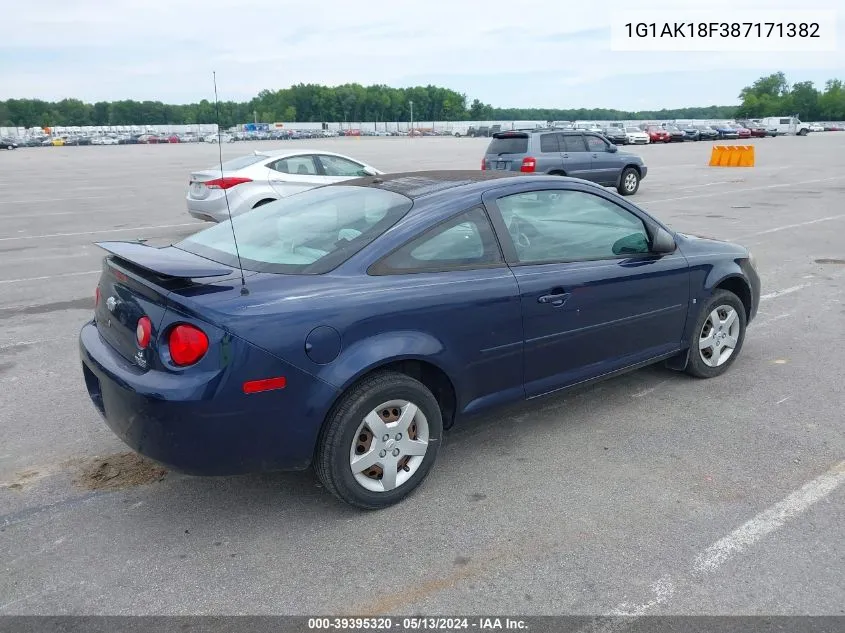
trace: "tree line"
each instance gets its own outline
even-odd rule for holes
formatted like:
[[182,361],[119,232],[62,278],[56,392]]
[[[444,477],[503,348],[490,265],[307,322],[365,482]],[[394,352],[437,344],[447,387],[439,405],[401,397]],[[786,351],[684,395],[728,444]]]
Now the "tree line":
[[[451,89],[431,85],[406,88],[394,88],[389,86],[349,84],[331,87],[314,84],[301,84],[278,90],[264,90],[248,102],[227,101],[219,103],[219,122],[224,127],[255,121],[321,122],[408,121],[412,117],[417,121],[548,120],[594,120],[713,119],[790,114],[797,113],[805,120],[845,120],[845,91],[840,80],[828,81],[824,91],[817,91],[811,82],[800,82],[789,87],[782,72],[759,79],[740,93],[741,106],[713,106],[633,112],[613,109],[497,108]],[[177,105],[153,101],[128,100],[88,103],[74,98],[53,102],[34,99],[11,99],[0,102],[0,127],[205,124],[218,122],[214,103],[204,99],[197,103]]]
[[818,90],[812,81],[802,81],[790,85],[782,71],[759,79],[741,91],[739,96],[741,103],[737,110],[738,116],[753,117],[761,117],[797,114],[802,121],[845,121],[845,87],[840,79],[832,79],[827,81],[823,90]]

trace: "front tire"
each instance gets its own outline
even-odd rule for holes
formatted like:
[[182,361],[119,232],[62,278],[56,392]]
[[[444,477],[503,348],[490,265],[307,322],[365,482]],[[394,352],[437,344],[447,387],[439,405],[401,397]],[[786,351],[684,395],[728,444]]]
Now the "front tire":
[[400,501],[422,483],[434,464],[442,437],[442,418],[438,401],[422,383],[404,374],[391,371],[380,371],[365,378],[343,395],[328,415],[318,441],[315,470],[326,489],[343,501],[358,508],[370,510],[384,508]]
[[623,171],[620,177],[619,183],[616,190],[623,196],[629,196],[634,194],[637,192],[640,182],[640,176],[638,171],[632,167],[626,167]]
[[703,305],[695,325],[690,343],[690,349],[686,372],[691,375],[700,378],[713,378],[726,372],[740,354],[746,333],[746,314],[744,305],[736,295],[726,290],[719,290]]

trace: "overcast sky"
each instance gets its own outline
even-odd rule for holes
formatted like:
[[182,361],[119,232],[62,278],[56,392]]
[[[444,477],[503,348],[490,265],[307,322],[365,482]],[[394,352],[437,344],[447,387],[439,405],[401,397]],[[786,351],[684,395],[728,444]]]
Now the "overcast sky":
[[[845,15],[838,16],[836,53],[693,53],[619,52],[610,50],[610,27],[615,11],[633,7],[628,1],[584,2],[545,0],[390,0],[318,0],[309,2],[282,0],[41,0],[32,3],[16,2],[1,11],[4,26],[0,46],[0,99],[29,97],[53,100],[72,96],[86,101],[132,99],[184,103],[212,97],[211,70],[217,70],[221,100],[247,100],[263,89],[277,89],[301,82],[333,85],[350,82],[382,83],[398,87],[429,83],[449,87],[496,106],[579,107],[612,107],[629,110],[735,103],[740,89],[762,75],[783,69],[790,81],[814,80],[820,88],[828,77],[845,78]],[[636,8],[661,10],[667,20],[674,20],[679,7],[703,8],[712,21],[730,20],[735,9],[758,10],[761,22],[775,6],[793,11],[805,4],[778,0],[712,0],[697,2],[638,0]],[[803,9],[836,9],[839,0],[815,0]]]

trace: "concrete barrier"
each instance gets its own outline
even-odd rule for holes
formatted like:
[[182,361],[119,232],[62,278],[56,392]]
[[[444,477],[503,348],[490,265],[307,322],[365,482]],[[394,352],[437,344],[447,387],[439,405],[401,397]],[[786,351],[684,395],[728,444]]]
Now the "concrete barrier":
[[753,145],[749,146],[735,145],[715,145],[712,148],[709,166],[728,167],[753,167],[755,164],[755,149]]

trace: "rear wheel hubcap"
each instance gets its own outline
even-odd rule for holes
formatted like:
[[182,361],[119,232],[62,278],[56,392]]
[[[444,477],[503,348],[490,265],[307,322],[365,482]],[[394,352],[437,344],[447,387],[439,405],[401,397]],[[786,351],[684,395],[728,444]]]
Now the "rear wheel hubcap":
[[392,400],[381,404],[366,415],[356,431],[350,450],[350,467],[357,482],[366,489],[375,492],[387,492],[403,485],[412,477],[422,464],[428,448],[429,428],[426,417],[416,405],[406,400]]

